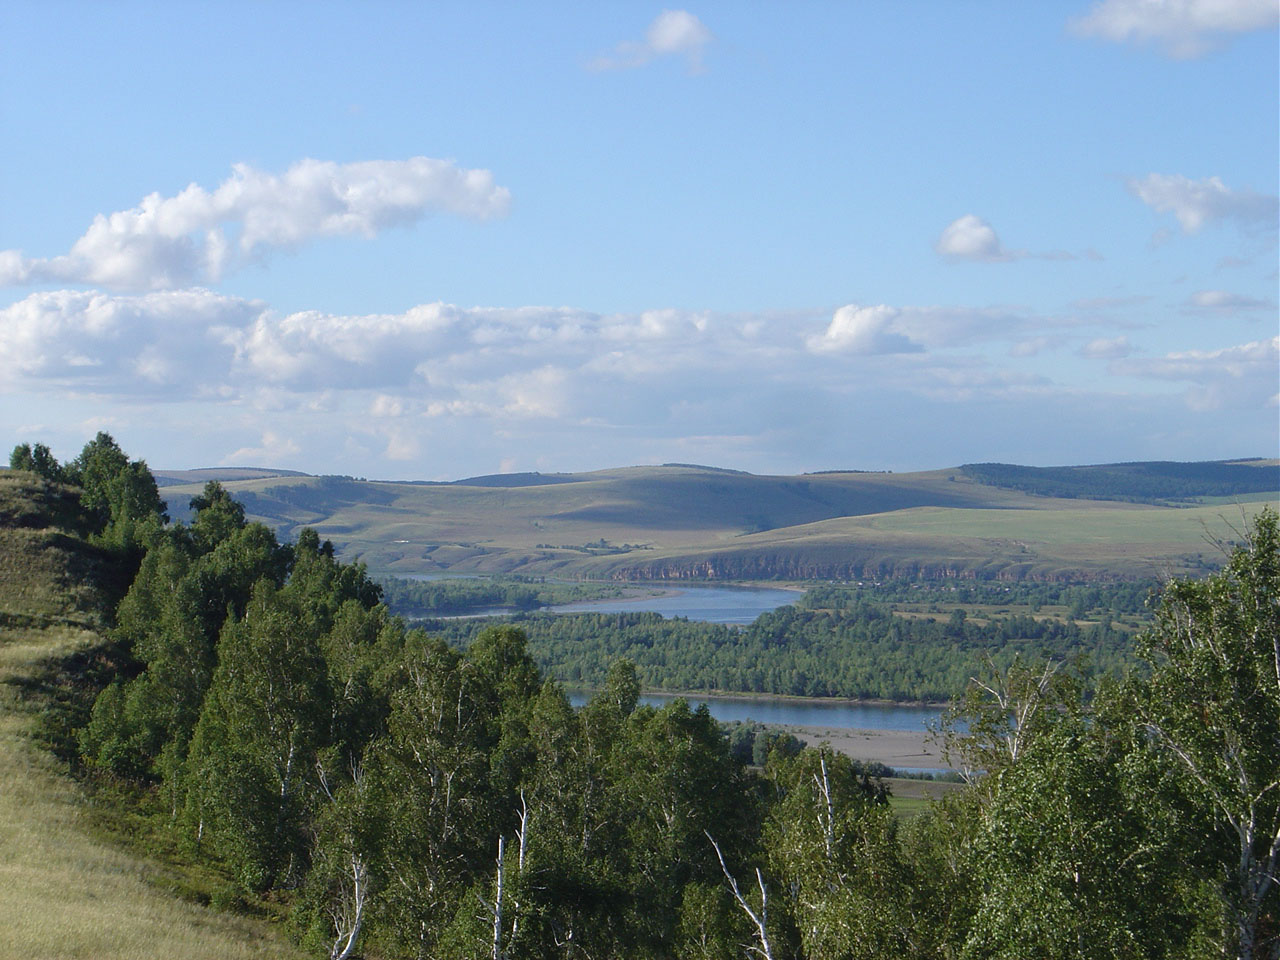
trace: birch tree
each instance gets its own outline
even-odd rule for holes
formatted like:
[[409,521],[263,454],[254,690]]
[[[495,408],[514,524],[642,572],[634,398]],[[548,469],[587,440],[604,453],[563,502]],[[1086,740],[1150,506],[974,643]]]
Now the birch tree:
[[193,737],[189,762],[191,788],[187,797],[188,822],[197,839],[217,839],[216,849],[230,860],[242,882],[251,889],[271,886],[282,872],[291,872],[304,846],[302,834],[316,754],[327,714],[328,682],[317,638],[305,631],[300,614],[266,581],[259,583],[243,619],[226,625],[218,649],[219,661]]
[[1151,749],[1176,773],[1182,793],[1206,813],[1207,826],[1223,839],[1220,864],[1227,878],[1222,890],[1226,935],[1239,960],[1280,957],[1280,645],[1280,538],[1275,511],[1264,509],[1220,573],[1201,581],[1175,581],[1164,589],[1154,626],[1139,647],[1152,666],[1152,677],[1136,701]]

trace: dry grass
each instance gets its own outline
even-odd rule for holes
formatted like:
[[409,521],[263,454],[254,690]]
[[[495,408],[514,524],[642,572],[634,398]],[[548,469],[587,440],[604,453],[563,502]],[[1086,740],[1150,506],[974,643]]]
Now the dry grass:
[[28,515],[23,526],[14,526],[15,504],[41,490],[7,475],[0,486],[0,697],[0,932],[0,960],[43,960],[47,958],[125,958],[143,960],[301,957],[279,932],[261,921],[224,914],[177,898],[162,888],[171,871],[102,838],[85,793],[35,737],[46,679],[54,664],[99,644],[92,589],[73,575],[92,558],[78,553],[57,528],[36,528]]

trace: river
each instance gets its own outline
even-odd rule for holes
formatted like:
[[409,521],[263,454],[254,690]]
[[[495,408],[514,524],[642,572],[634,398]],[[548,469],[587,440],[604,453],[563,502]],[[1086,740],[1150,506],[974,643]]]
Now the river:
[[[851,703],[847,701],[821,701],[774,697],[721,697],[703,698],[691,694],[684,696],[692,708],[706,703],[713,717],[722,722],[743,721],[749,720],[769,724],[841,729],[923,731],[941,716],[944,708],[912,705]],[[676,696],[672,694],[647,694],[641,697],[641,702],[657,707],[663,706]],[[571,703],[576,707],[583,705],[589,698],[586,693],[570,694]]]
[[691,585],[667,588],[661,594],[594,601],[585,601],[559,605],[548,608],[553,613],[594,613],[654,612],[666,617],[682,617],[692,620],[731,625],[746,625],[752,623],[760,614],[797,601],[803,595],[803,591],[786,589],[728,586]]

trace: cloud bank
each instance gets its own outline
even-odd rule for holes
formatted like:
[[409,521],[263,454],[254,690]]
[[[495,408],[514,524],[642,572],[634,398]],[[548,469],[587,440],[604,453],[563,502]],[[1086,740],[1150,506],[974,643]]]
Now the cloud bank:
[[1275,28],[1280,21],[1280,7],[1272,0],[1101,0],[1083,17],[1071,21],[1070,28],[1077,35],[1098,38],[1116,43],[1131,42],[1156,45],[1165,54],[1176,59],[1190,59],[1200,57],[1220,47],[1236,34]]
[[1160,358],[1120,360],[1113,365],[1116,373],[1128,376],[1187,384],[1185,399],[1189,409],[1200,411],[1277,406],[1277,387],[1276,372],[1280,365],[1280,336],[1220,349],[1171,352]]
[[236,164],[230,177],[210,192],[194,183],[171,198],[153,192],[132,209],[98,216],[65,256],[26,259],[19,250],[0,251],[0,285],[44,283],[78,283],[132,291],[162,290],[217,282],[227,271],[265,258],[278,249],[295,249],[319,237],[355,234],[371,236],[390,227],[407,225],[437,212],[479,220],[505,215],[511,198],[507,189],[496,185],[489,170],[463,169],[449,161],[417,156],[405,161],[371,161],[343,164],[306,159],[277,175]]
[[[124,294],[71,290],[35,292],[0,311],[0,409],[92,409],[123,433],[133,417],[167,444],[189,444],[191,461],[250,462],[357,473],[431,476],[511,461],[523,469],[566,469],[581,465],[688,460],[775,469],[779,462],[831,468],[834,438],[861,458],[904,467],[900,432],[910,431],[931,463],[972,446],[990,449],[989,425],[999,424],[998,437],[1055,435],[1050,425],[1077,414],[1083,427],[1120,403],[1130,412],[1149,409],[1152,422],[1220,404],[1258,411],[1275,393],[1275,342],[1133,360],[1127,339],[1105,336],[1109,321],[1088,324],[995,309],[849,304],[829,312],[730,314],[664,309],[612,315],[565,307],[486,308],[429,303],[391,314],[277,313],[265,304],[201,289]],[[1109,364],[1097,372],[1116,383],[1112,399],[1056,381],[1037,355],[1075,343],[1077,353]],[[938,403],[962,403],[964,432],[936,430]],[[1149,404],[1121,382],[1150,384]]]

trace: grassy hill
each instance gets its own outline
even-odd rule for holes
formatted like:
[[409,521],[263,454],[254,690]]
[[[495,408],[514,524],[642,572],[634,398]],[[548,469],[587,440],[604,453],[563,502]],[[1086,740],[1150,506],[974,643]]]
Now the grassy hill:
[[[486,477],[452,483],[376,482],[341,477],[269,476],[224,481],[250,514],[290,536],[301,526],[313,526],[348,558],[361,557],[375,572],[396,574],[460,572],[651,580],[695,578],[734,579],[877,578],[897,575],[1020,578],[1119,577],[1192,572],[1218,560],[1210,539],[1229,540],[1264,503],[1279,500],[1276,461],[1251,461],[1224,471],[1179,464],[1119,465],[1127,469],[1104,471],[1086,467],[1054,478],[1054,497],[1004,484],[1008,472],[974,477],[967,468],[903,474],[836,472],[791,476],[761,476],[690,465],[621,468],[588,473]],[[166,486],[171,513],[177,518],[201,483]],[[1108,496],[1120,490],[1125,476],[1136,477],[1133,497],[1091,500],[1105,481]],[[1152,489],[1176,489],[1182,499],[1176,504],[1147,496]]]
[[128,831],[94,810],[81,786],[69,777],[44,740],[49,712],[60,710],[72,684],[69,664],[81,680],[101,648],[103,594],[94,584],[104,580],[103,558],[78,535],[72,491],[25,475],[0,473],[0,914],[6,927],[0,941],[0,958],[31,960],[74,957],[108,957],[164,960],[301,956],[264,922],[213,911],[195,901],[206,895],[183,869],[132,850],[122,841]]

